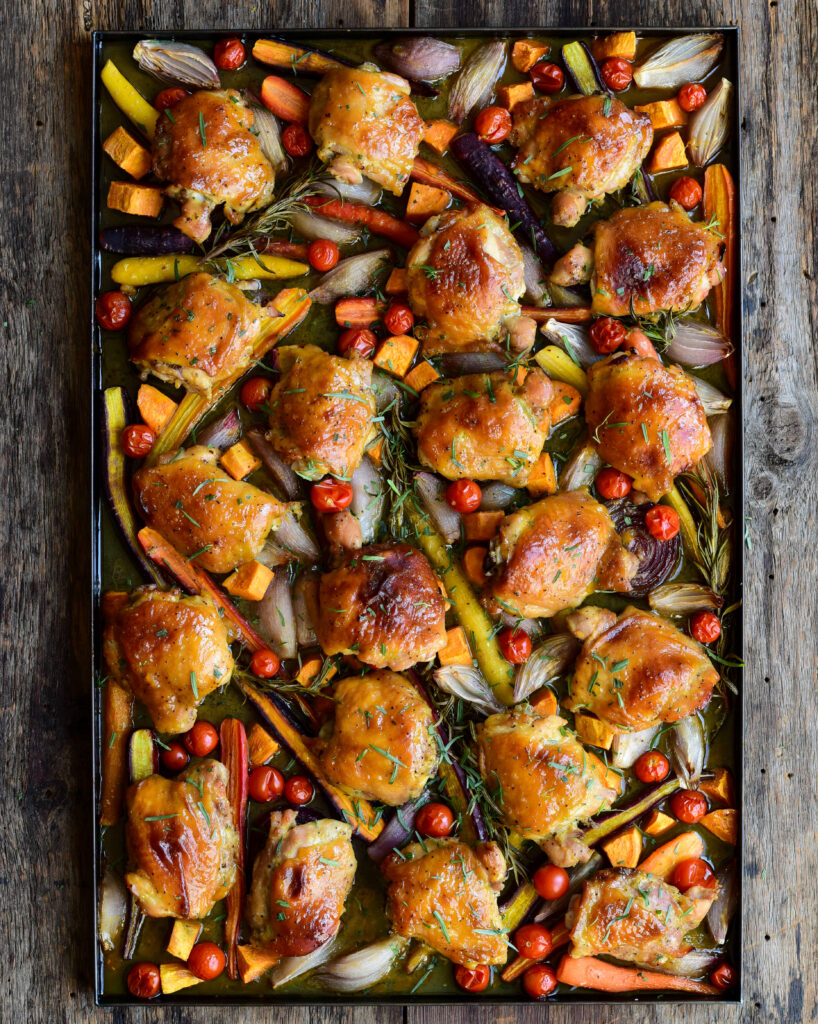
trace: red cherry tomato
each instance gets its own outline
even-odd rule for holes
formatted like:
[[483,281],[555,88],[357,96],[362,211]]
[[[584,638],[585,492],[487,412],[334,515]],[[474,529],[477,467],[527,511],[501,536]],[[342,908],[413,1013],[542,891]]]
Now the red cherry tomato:
[[690,622],[690,633],[696,640],[703,644],[711,643],[718,639],[722,631],[720,622],[718,616],[711,611],[701,611],[692,616]]
[[549,94],[558,92],[564,85],[564,73],[558,65],[548,62],[541,62],[534,65],[529,73],[534,86],[541,91]]
[[168,745],[167,749],[162,749],[160,755],[160,759],[164,767],[170,771],[180,771],[186,767],[189,762],[189,754],[182,744],[175,741]]
[[500,144],[511,134],[512,120],[510,112],[505,108],[497,106],[492,106],[484,109],[476,116],[474,127],[476,132],[485,143],[492,144]]
[[532,646],[531,638],[524,629],[517,627],[507,627],[499,633],[497,639],[501,653],[506,660],[513,664],[522,664],[527,661],[531,654]]
[[537,964],[527,969],[523,975],[523,987],[527,995],[533,999],[542,999],[554,992],[557,987],[557,979],[555,971],[549,966],[544,964]]
[[482,497],[482,492],[480,487],[475,481],[465,479],[455,481],[448,486],[446,493],[446,501],[454,510],[462,514],[467,514],[478,510]]
[[601,497],[607,500],[622,498],[628,495],[632,489],[632,478],[626,474],[611,467],[600,470],[596,477],[595,484],[597,490]]
[[681,87],[678,93],[677,100],[680,106],[684,111],[689,112],[695,111],[703,105],[706,99],[707,95],[706,91],[702,85],[695,83],[690,83]]
[[131,317],[132,310],[130,298],[121,291],[107,291],[98,297],[95,304],[95,312],[98,323],[106,330],[113,331],[122,330],[128,323]]
[[159,994],[161,986],[160,972],[157,965],[149,962],[142,962],[134,965],[129,971],[127,977],[127,989],[133,996],[143,999],[151,999]]
[[711,984],[720,989],[725,990],[730,988],[735,984],[736,978],[736,972],[732,965],[722,961],[711,973],[710,978]]
[[278,672],[280,668],[280,661],[277,655],[271,649],[262,649],[257,651],[252,655],[250,665],[251,672],[258,677],[266,679],[274,677]]
[[627,89],[633,78],[633,73],[631,65],[628,61],[621,58],[607,58],[601,66],[600,71],[604,84],[613,91],[621,91]]
[[217,41],[214,48],[213,61],[220,70],[235,70],[241,67],[246,61],[246,51],[244,46],[238,38],[230,38]]
[[543,959],[550,953],[553,945],[551,931],[544,926],[537,924],[527,924],[517,930],[514,940],[519,955],[534,960]]
[[638,757],[634,765],[634,771],[640,782],[647,783],[661,782],[668,774],[670,769],[668,758],[659,751],[647,751]]
[[180,87],[173,87],[162,90],[155,98],[153,104],[155,108],[161,112],[166,110],[185,98],[189,93],[184,89]]
[[156,440],[156,433],[152,428],[144,424],[133,424],[124,428],[121,435],[121,448],[128,457],[136,459],[144,458],[151,452]]
[[707,812],[707,799],[702,793],[692,790],[679,790],[672,795],[669,801],[669,805],[672,812],[683,823],[693,824],[701,820]]
[[225,954],[217,944],[209,941],[205,941],[196,944],[193,948],[187,962],[188,969],[197,977],[205,981],[214,979],[220,975],[224,969],[226,962]]
[[290,124],[284,130],[282,134],[282,146],[289,156],[298,157],[306,156],[313,149],[313,142],[306,130],[303,126],[296,124]]
[[215,749],[219,741],[219,734],[213,725],[204,721],[197,721],[192,728],[183,737],[182,743],[193,756],[205,757]]
[[454,814],[447,805],[439,803],[430,803],[422,806],[415,819],[415,827],[420,834],[433,838],[441,838],[449,835],[454,825]]
[[348,482],[334,480],[333,478],[328,477],[312,485],[310,493],[311,503],[317,511],[324,513],[341,511],[349,507],[352,501],[353,493],[352,486]]
[[625,326],[619,321],[610,317],[603,317],[595,320],[590,329],[590,340],[594,348],[601,354],[609,354],[621,346],[625,339],[626,333]]
[[282,773],[272,766],[264,765],[253,769],[249,776],[248,787],[250,797],[258,803],[267,803],[276,800],[283,794],[285,785]]
[[327,271],[335,267],[339,260],[339,250],[336,243],[327,239],[316,239],[308,246],[308,258],[309,262],[313,268],[319,271]]
[[687,176],[683,176],[674,181],[669,191],[669,195],[670,199],[676,202],[687,211],[693,210],[702,200],[702,186],[694,179]]
[[655,505],[645,514],[645,523],[646,527],[653,537],[661,541],[669,541],[678,534],[680,527],[679,517],[675,510],[666,505]]
[[339,337],[338,344],[338,353],[344,355],[350,352],[356,352],[364,358],[369,358],[374,352],[377,345],[377,338],[373,331],[366,329],[359,329],[351,328],[343,331]]
[[414,326],[414,315],[409,306],[404,303],[396,302],[392,302],[384,314],[383,321],[387,329],[393,335],[397,335],[406,334]]
[[708,863],[698,858],[691,858],[678,863],[671,876],[670,883],[683,893],[695,886],[715,887],[716,883],[714,872]]
[[250,412],[257,412],[267,404],[273,385],[273,381],[266,377],[259,376],[250,378],[242,385],[240,393],[241,401]]
[[458,964],[455,971],[455,979],[458,986],[466,991],[475,993],[484,991],[488,987],[491,976],[491,969],[486,965],[478,965],[472,969]]
[[304,776],[292,776],[286,783],[284,787],[284,796],[289,803],[296,805],[303,805],[307,803],[313,798],[314,792],[314,788],[309,779]]
[[558,899],[567,892],[569,885],[569,877],[566,870],[555,865],[548,864],[540,868],[535,872],[532,881],[535,889],[540,897],[548,901]]

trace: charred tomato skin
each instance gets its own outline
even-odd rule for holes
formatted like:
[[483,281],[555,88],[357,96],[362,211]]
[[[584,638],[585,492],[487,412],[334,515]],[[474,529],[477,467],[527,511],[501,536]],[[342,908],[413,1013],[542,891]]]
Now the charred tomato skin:
[[659,751],[647,751],[639,756],[634,764],[634,772],[638,780],[646,784],[660,782],[666,778],[670,770],[669,759]]
[[720,621],[717,615],[711,611],[702,611],[693,615],[690,620],[690,632],[692,637],[702,644],[708,644],[713,642],[718,639],[721,634],[722,630]]
[[338,481],[328,477],[312,485],[310,492],[310,499],[313,506],[318,512],[327,513],[342,511],[350,506],[353,496],[352,486],[344,481]]
[[620,347],[625,340],[626,334],[625,326],[620,321],[610,317],[600,317],[593,322],[589,333],[591,344],[598,353],[603,355],[611,353]]
[[289,803],[297,806],[301,806],[310,802],[314,794],[314,788],[309,779],[305,776],[292,776],[286,782],[284,788],[284,794],[285,798]]
[[645,514],[645,525],[652,536],[661,541],[669,541],[679,533],[680,527],[680,519],[675,510],[665,505],[655,505]]
[[112,290],[100,294],[95,303],[95,313],[97,321],[103,329],[110,331],[119,331],[124,329],[130,321],[132,313],[132,306],[130,298],[121,291],[117,290]]
[[711,972],[710,977],[711,984],[720,989],[725,990],[732,988],[736,981],[736,972],[733,966],[726,962],[722,962]]
[[313,148],[313,142],[306,130],[303,126],[296,124],[289,124],[282,133],[282,145],[286,153],[293,157],[303,157],[310,153]]
[[687,211],[693,210],[702,200],[703,193],[702,188],[698,181],[688,176],[681,176],[672,183],[669,192],[669,198],[677,203]]
[[170,87],[159,92],[153,102],[154,107],[161,112],[162,112],[173,106],[189,95],[187,91],[180,87]]
[[338,264],[340,253],[336,243],[328,239],[315,239],[308,247],[308,259],[311,266],[316,270],[323,272],[329,271]]
[[704,860],[697,858],[690,858],[677,865],[672,874],[670,881],[673,886],[683,893],[695,886],[715,887],[716,883],[715,875],[710,865]]
[[365,358],[369,358],[374,352],[377,346],[377,338],[374,332],[368,329],[349,328],[343,331],[339,337],[338,344],[338,353],[344,355],[354,352]]
[[217,67],[222,70],[236,70],[242,67],[246,60],[246,50],[240,39],[233,37],[217,41],[214,49],[213,60]]
[[414,324],[414,315],[411,309],[407,304],[399,302],[392,302],[384,314],[384,324],[391,335],[402,335],[411,330]]
[[612,57],[605,60],[601,66],[600,71],[601,76],[606,86],[613,91],[623,91],[631,84],[633,77],[632,65],[627,61],[621,58]]
[[510,112],[505,108],[497,106],[491,106],[480,111],[475,120],[475,130],[481,139],[488,144],[495,145],[505,141],[510,134],[512,126],[512,120]]
[[542,61],[534,65],[529,72],[532,82],[537,89],[548,94],[559,92],[563,87],[565,79],[564,72],[556,63]]
[[140,459],[145,458],[151,451],[156,441],[156,432],[146,424],[132,424],[124,428],[121,435],[121,448],[129,458]]
[[692,112],[700,108],[705,102],[707,95],[706,91],[702,85],[697,83],[688,83],[680,88],[677,96],[677,100],[681,108],[686,112]]

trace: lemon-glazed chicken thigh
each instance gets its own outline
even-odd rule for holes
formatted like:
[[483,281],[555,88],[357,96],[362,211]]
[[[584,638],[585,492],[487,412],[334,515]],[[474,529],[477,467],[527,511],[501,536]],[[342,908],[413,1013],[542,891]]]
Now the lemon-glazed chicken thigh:
[[233,479],[219,467],[219,451],[203,446],[196,446],[161,458],[157,465],[142,468],[134,474],[134,488],[137,506],[148,525],[155,529],[184,556],[195,556],[195,563],[209,572],[225,573],[255,558],[263,546],[269,532],[280,523],[287,508],[267,493],[244,481]]
[[183,596],[179,590],[165,591],[147,585],[128,595],[107,594],[103,602],[106,624],[103,635],[103,654],[109,674],[115,682],[131,692],[145,705],[157,731],[176,734],[188,731],[196,722],[196,709],[211,691],[229,682],[234,665],[225,624],[212,604],[199,596]]
[[600,95],[560,98],[541,97],[514,106],[511,142],[519,148],[512,167],[519,180],[530,184],[544,192],[556,192],[552,205],[552,219],[556,225],[575,226],[589,202],[625,187],[648,153],[654,136],[649,117],[631,110],[618,99]]
[[497,894],[502,888],[506,873],[506,864],[500,849],[493,843],[482,843],[473,847],[455,839],[431,840],[405,846],[401,851],[389,854],[382,863],[382,870],[389,884],[387,896],[387,913],[397,934],[423,941],[454,963],[468,966],[500,964],[506,961],[508,948],[497,903]]
[[501,351],[504,346],[522,351],[533,343],[535,324],[529,317],[522,317],[518,301],[525,289],[522,253],[506,223],[485,205],[475,205],[459,210],[452,210],[429,219],[421,230],[421,237],[407,256],[407,282],[409,301],[414,313],[428,322],[423,337],[423,351],[427,355],[461,351]]
[[337,933],[346,900],[354,880],[356,861],[351,841],[352,826],[329,818],[296,824],[296,811],[286,810],[271,813],[267,843],[254,862],[252,880],[248,895],[246,917],[252,931],[253,943],[281,956],[303,956],[326,943]]
[[665,367],[658,360],[628,353],[615,353],[588,368],[589,391],[584,405],[588,428],[602,458],[616,468],[632,477],[634,486],[655,501],[670,490],[677,475],[693,468],[711,447],[711,436],[705,412],[692,378],[678,366]]
[[516,383],[516,376],[502,372],[466,375],[452,380],[437,381],[422,390],[415,428],[419,461],[448,479],[498,480],[513,486],[524,487],[539,457],[550,430],[550,403],[553,391],[550,379],[540,369],[531,369],[522,384]]
[[582,489],[552,495],[504,517],[490,548],[492,570],[484,590],[484,600],[488,608],[497,613],[503,610],[523,617],[547,617],[578,605],[595,590],[626,591],[638,568],[638,557],[626,550],[606,509]]
[[319,587],[319,610],[316,631],[320,645],[326,654],[353,654],[366,665],[400,671],[422,661],[430,660],[446,644],[445,605],[436,579],[426,557],[405,543],[367,546],[348,555],[337,568],[323,574]]
[[437,747],[434,736],[435,721],[431,708],[408,679],[391,671],[375,671],[363,676],[343,679],[333,687],[334,716],[329,737],[320,742],[319,755],[325,777],[352,795],[397,806],[419,796],[437,766]]
[[253,131],[254,116],[252,110],[236,89],[215,91],[199,91],[185,97],[161,114],[157,122],[153,148],[153,168],[158,178],[169,183],[164,193],[181,202],[181,215],[173,224],[198,243],[204,241],[211,232],[210,214],[222,202],[225,215],[232,223],[239,223],[246,213],[263,208],[272,202],[275,179],[273,167],[263,153],[257,136]]
[[125,882],[147,916],[198,919],[207,915],[217,901],[226,896],[236,877],[236,859],[239,843],[227,794],[228,769],[214,759],[206,759],[188,768],[174,780],[152,775],[129,788],[126,797],[126,836],[129,864]]

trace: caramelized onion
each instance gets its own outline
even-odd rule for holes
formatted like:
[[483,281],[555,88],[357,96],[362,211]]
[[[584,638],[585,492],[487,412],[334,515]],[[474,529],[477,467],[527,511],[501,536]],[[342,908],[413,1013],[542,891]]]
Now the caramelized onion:
[[628,498],[604,502],[626,549],[639,557],[639,567],[630,585],[630,593],[636,596],[644,596],[669,579],[678,571],[681,559],[682,547],[681,536],[677,535],[669,541],[660,541],[649,532],[645,524],[645,517],[651,507],[650,503],[636,505]]
[[198,88],[220,88],[220,82],[217,68],[211,59],[199,48],[186,43],[154,40],[140,40],[133,49],[133,57],[139,67],[163,81],[180,83]]
[[365,989],[377,983],[389,973],[395,960],[405,951],[408,940],[402,936],[391,935],[354,952],[346,954],[332,961],[318,971],[314,977],[334,992],[348,993]]
[[486,105],[493,92],[495,84],[502,74],[506,60],[506,43],[499,40],[494,40],[478,47],[468,59],[450,92],[448,110],[450,119],[460,125],[474,108]]
[[469,703],[487,715],[503,710],[503,706],[491,691],[479,670],[470,665],[453,664],[441,667],[435,671],[433,677],[439,688]]
[[688,147],[692,161],[696,166],[703,167],[712,161],[725,144],[729,133],[730,123],[730,109],[733,91],[733,86],[726,78],[722,78],[719,84],[712,90],[704,104],[691,116],[688,126]]
[[650,591],[648,598],[651,609],[665,616],[687,616],[703,610],[718,610],[723,604],[723,599],[707,586],[695,583],[668,583],[656,587]]
[[646,89],[654,88],[677,89],[685,83],[698,81],[710,72],[717,63],[723,47],[723,36],[719,34],[703,34],[697,33],[673,39],[661,46],[634,70],[634,81],[639,88]]
[[526,662],[519,666],[516,672],[513,695],[515,703],[524,700],[537,690],[566,672],[573,663],[580,648],[580,642],[570,633],[560,633],[548,637],[534,649]]
[[400,38],[393,41],[385,41],[377,45],[373,52],[380,64],[392,71],[410,80],[425,82],[435,82],[451,74],[460,68],[461,59],[458,47],[433,37],[421,36]]

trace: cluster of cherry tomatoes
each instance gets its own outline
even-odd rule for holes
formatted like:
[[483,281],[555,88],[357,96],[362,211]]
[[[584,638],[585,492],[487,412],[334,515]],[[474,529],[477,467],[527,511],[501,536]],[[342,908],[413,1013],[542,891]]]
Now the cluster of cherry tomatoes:
[[[210,940],[195,944],[186,963],[188,970],[202,981],[210,981],[220,976],[226,966],[226,957],[220,946]],[[129,992],[137,998],[150,999],[159,995],[161,988],[161,978],[159,965],[149,962],[141,962],[134,965],[129,971],[126,982]]]

